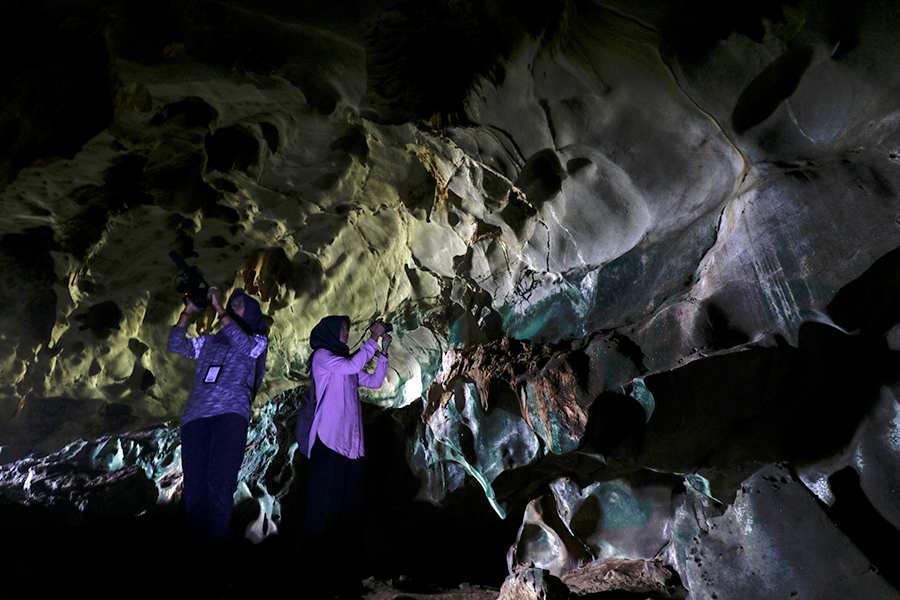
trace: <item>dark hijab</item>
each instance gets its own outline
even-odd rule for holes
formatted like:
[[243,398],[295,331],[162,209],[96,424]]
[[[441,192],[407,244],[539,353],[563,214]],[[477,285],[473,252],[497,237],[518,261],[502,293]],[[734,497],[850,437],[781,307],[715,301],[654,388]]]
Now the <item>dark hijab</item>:
[[[229,316],[240,326],[243,331],[249,335],[259,334],[260,335],[266,335],[268,330],[268,326],[265,319],[259,304],[257,300],[248,294],[241,288],[236,288],[228,301],[226,310]],[[232,309],[232,304],[237,297],[242,299],[244,307],[244,313],[243,317],[238,316]]]
[[349,356],[349,347],[340,338],[341,329],[345,325],[349,328],[350,324],[350,320],[348,316],[340,315],[332,315],[321,319],[318,324],[314,327],[310,335],[310,345],[313,352],[319,349],[325,348],[337,355],[345,356]]

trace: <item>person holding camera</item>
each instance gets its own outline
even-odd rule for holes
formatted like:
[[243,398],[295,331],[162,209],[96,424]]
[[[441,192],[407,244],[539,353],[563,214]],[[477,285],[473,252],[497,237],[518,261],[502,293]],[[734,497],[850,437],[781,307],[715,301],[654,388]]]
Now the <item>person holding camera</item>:
[[[359,387],[378,388],[383,384],[388,368],[388,350],[391,343],[390,326],[378,320],[369,328],[370,336],[355,353],[351,354],[347,345],[351,320],[345,316],[324,317],[313,329],[310,338],[312,353],[310,364],[312,387],[305,407],[307,418],[299,413],[297,436],[300,449],[309,459],[309,475],[304,537],[312,561],[332,554],[327,550],[339,542],[344,546],[361,525],[364,500],[364,442],[362,412],[358,392]],[[374,373],[367,372],[364,367],[377,355]]]
[[185,334],[190,321],[203,311],[186,296],[184,310],[170,332],[167,349],[196,361],[193,384],[181,421],[181,455],[183,474],[182,502],[188,527],[195,541],[216,544],[227,541],[233,502],[239,472],[243,459],[253,399],[263,380],[268,345],[267,326],[258,302],[239,288],[235,291],[224,308],[219,290],[212,286],[208,291],[208,299],[218,316],[222,328],[215,334],[190,338]]

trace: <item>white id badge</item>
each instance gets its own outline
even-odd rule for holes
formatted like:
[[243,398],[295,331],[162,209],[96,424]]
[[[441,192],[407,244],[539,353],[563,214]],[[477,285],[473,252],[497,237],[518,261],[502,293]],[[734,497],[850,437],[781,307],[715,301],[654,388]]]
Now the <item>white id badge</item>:
[[209,367],[204,380],[205,383],[214,383],[216,382],[222,367],[217,365],[213,365]]

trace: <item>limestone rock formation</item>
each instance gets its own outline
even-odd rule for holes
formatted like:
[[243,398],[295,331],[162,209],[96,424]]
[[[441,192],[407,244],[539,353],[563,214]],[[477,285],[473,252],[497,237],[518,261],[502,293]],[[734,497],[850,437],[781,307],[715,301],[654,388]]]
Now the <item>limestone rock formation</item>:
[[[543,3],[375,0],[340,3],[224,0],[104,1],[34,2],[0,24],[7,77],[0,84],[0,307],[0,499],[6,509],[131,517],[173,507],[180,482],[176,421],[187,396],[192,364],[165,352],[166,332],[181,308],[168,251],[177,250],[227,292],[239,286],[259,297],[273,324],[267,376],[257,402],[237,503],[241,534],[265,548],[288,536],[304,472],[290,435],[293,406],[307,380],[308,331],[325,314],[350,314],[354,343],[377,316],[392,320],[396,331],[387,383],[365,396],[373,464],[385,483],[378,491],[380,538],[431,577],[449,556],[503,580],[501,547],[509,547],[510,586],[522,584],[521,567],[563,578],[577,595],[589,585],[669,595],[671,570],[692,597],[892,596],[900,584],[873,539],[900,535],[897,458],[900,271],[900,46],[896,45],[897,2],[773,1],[726,7],[715,2],[576,0]],[[427,523],[440,543],[425,544],[401,515]],[[487,530],[477,551],[464,535]],[[193,332],[217,327],[207,314]],[[821,569],[837,556],[841,568]]]
[[498,600],[564,600],[569,597],[569,592],[565,585],[557,578],[544,569],[530,568],[520,570],[505,581],[498,596]]
[[575,596],[589,596],[593,594],[615,591],[639,594],[651,594],[655,597],[670,598],[682,597],[683,591],[673,570],[658,560],[642,560],[612,559],[596,565],[588,565],[564,576],[563,581]]

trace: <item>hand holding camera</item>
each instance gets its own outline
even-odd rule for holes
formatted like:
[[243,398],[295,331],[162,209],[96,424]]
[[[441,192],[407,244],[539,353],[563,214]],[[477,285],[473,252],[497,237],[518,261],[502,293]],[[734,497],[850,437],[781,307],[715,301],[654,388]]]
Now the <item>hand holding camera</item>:
[[185,307],[183,311],[184,315],[193,316],[204,311],[191,301],[189,297],[185,296],[183,299]]
[[[181,293],[201,312],[207,307],[208,286],[201,272],[196,266],[188,265],[179,253],[173,251],[168,254],[178,268],[178,272],[176,280],[176,290]],[[190,312],[186,314],[194,314],[196,313]]]
[[371,338],[376,340],[386,334],[388,330],[386,324],[380,320],[376,320],[369,328]]
[[208,295],[209,301],[212,306],[218,315],[221,316],[226,312],[222,305],[221,296],[221,291],[216,287],[210,287],[208,291]]

